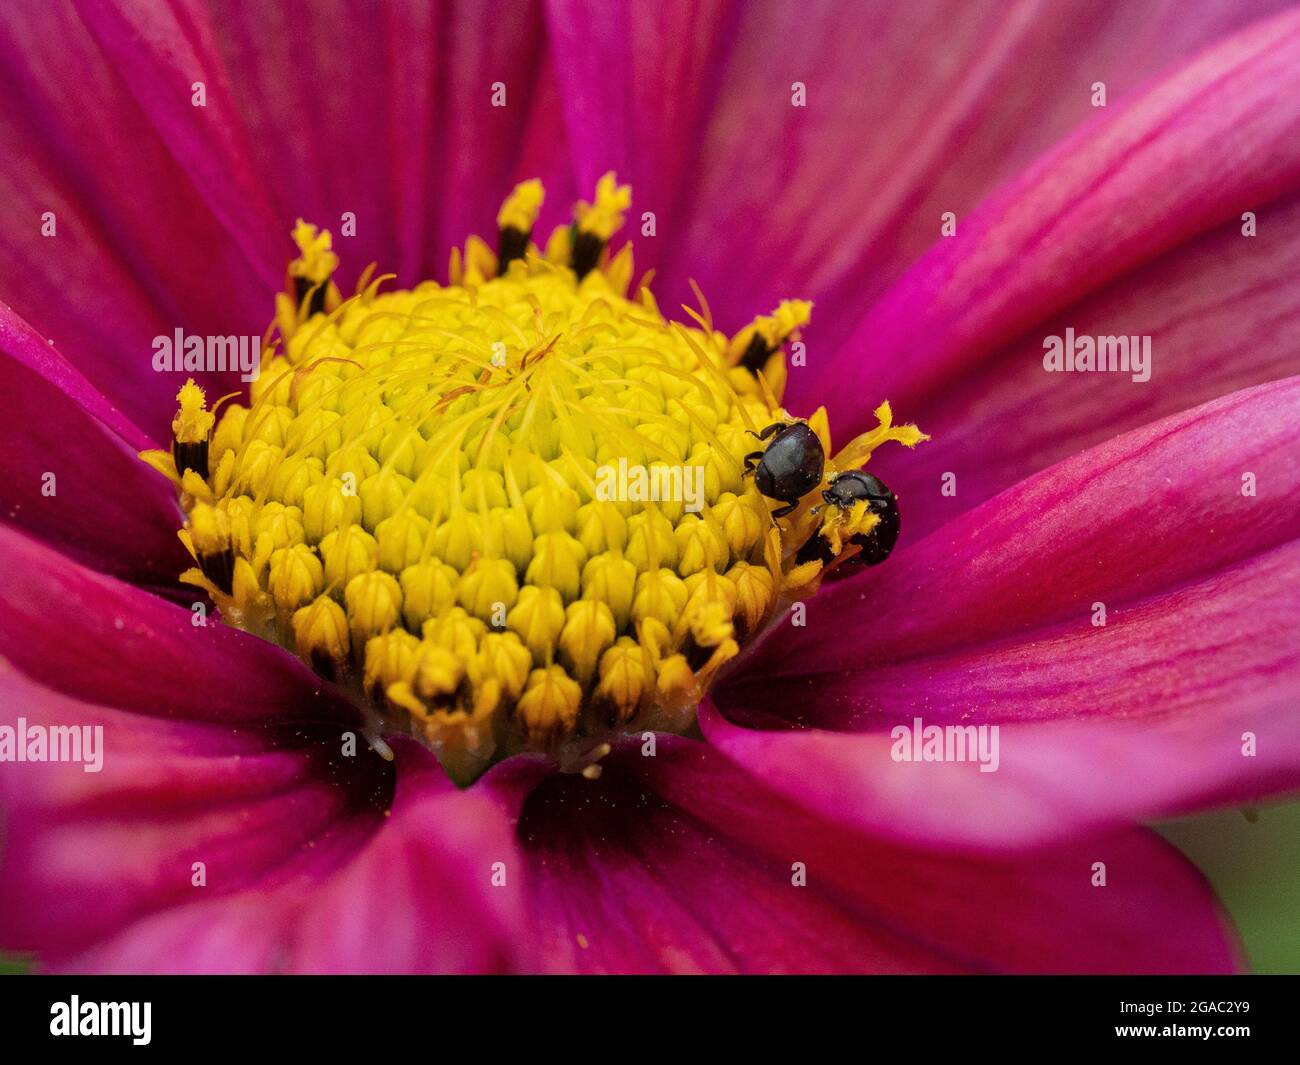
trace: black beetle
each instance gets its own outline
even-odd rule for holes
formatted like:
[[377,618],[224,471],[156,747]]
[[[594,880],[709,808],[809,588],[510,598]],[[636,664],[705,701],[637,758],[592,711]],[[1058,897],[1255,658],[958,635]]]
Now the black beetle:
[[755,484],[764,496],[781,501],[787,505],[772,511],[772,516],[778,518],[790,513],[797,507],[801,499],[819,485],[823,475],[825,456],[820,440],[806,423],[787,424],[778,422],[768,426],[760,433],[751,434],[762,440],[771,439],[765,450],[752,452],[745,457],[745,471],[749,472],[757,461]]
[[[837,475],[822,495],[825,502],[846,510],[863,500],[880,519],[870,532],[857,534],[849,539],[848,543],[861,549],[836,570],[846,570],[856,565],[874,566],[886,560],[897,543],[900,531],[900,515],[897,499],[889,488],[874,475],[860,471],[850,471]],[[819,531],[806,542],[796,556],[796,563],[801,564],[816,559],[826,564],[834,557],[830,545]]]

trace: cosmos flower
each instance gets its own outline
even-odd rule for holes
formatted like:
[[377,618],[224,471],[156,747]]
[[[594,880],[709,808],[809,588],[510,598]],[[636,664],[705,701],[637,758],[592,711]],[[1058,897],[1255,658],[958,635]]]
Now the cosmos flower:
[[[1139,821],[1294,789],[1299,781],[1300,381],[1293,374],[1300,138],[1300,15],[1277,4],[608,5],[557,2],[539,6],[316,5],[311,20],[263,6],[19,5],[1,19],[4,227],[0,258],[3,722],[14,742],[69,726],[103,727],[102,766],[34,761],[1,764],[0,947],[72,971],[1221,971],[1241,964],[1231,930],[1199,874]],[[599,504],[594,475],[617,456],[654,469],[665,456],[703,471],[705,506]],[[904,759],[899,729],[962,725],[999,728],[997,762]],[[170,338],[266,336],[260,375],[160,364]],[[1150,374],[1050,368],[1051,344],[1132,336]],[[777,465],[767,416],[824,463],[812,489]],[[835,478],[866,465],[879,480],[841,507]]]

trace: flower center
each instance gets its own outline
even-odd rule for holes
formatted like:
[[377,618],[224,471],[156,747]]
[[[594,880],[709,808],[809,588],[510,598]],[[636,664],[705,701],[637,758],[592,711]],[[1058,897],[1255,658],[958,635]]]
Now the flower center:
[[687,325],[662,316],[644,278],[634,292],[632,248],[608,251],[631,193],[608,175],[541,252],[530,240],[543,189],[536,180],[519,185],[501,208],[497,252],[476,237],[451,255],[450,282],[385,292],[369,268],[346,301],[331,279],[338,262],[328,234],[300,221],[293,234],[299,247],[248,404],[218,401],[213,411],[192,381],[179,391],[172,450],[142,456],[177,484],[187,518],[181,536],[198,564],[182,578],[208,591],[228,623],[282,643],[367,709],[375,731],[408,730],[430,745],[457,779],[470,779],[493,761],[522,750],[547,750],[590,773],[614,731],[689,730],[697,703],[719,671],[790,599],[810,593],[840,563],[883,560],[897,534],[897,504],[881,483],[875,495],[843,479],[887,439],[912,446],[924,437],[912,426],[894,426],[887,403],[877,410],[879,425],[832,456],[824,409],[803,423],[779,406],[786,375],[782,345],[807,322],[811,304],[790,300],[731,337],[714,329],[705,302]]

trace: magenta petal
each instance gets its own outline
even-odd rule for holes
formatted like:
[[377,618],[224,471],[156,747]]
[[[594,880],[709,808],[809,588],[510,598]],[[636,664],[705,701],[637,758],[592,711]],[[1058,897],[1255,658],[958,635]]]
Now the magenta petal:
[[978,369],[980,360],[1091,292],[1154,260],[1178,245],[1294,190],[1300,182],[1300,16],[1294,9],[1248,29],[1197,58],[1129,104],[1108,109],[960,221],[958,236],[939,241],[863,318],[853,338],[836,357],[812,364],[806,376],[793,375],[791,402],[808,404],[825,394],[834,424],[850,430],[865,423],[872,406],[884,395],[911,414],[927,391],[941,389],[959,373]]
[[[1293,323],[1300,321],[1300,287],[1293,282],[1300,268],[1300,196],[1258,210],[1259,235],[1245,239],[1239,218],[1175,250],[1042,323],[1034,332],[988,356],[976,370],[924,395],[906,410],[933,438],[913,452],[881,452],[878,472],[907,503],[907,523],[912,537],[921,536],[1001,490],[1067,456],[1124,431],[1237,390],[1294,373],[1300,365],[1295,352]],[[1150,380],[1136,383],[1130,373],[1044,373],[1044,337],[1065,337],[1069,327],[1079,336],[1151,337]],[[941,493],[945,472],[953,475],[960,488],[956,495]]]
[[[1179,700],[1165,717],[1143,688],[1153,669],[1128,685],[1123,671],[1099,677],[1054,670],[1034,652],[1068,654],[1061,640],[1023,649],[1016,664],[984,663],[981,679],[991,688],[1000,679],[1014,690],[986,703],[950,697],[968,678],[960,664],[941,659],[907,708],[874,709],[873,727],[857,733],[810,728],[763,731],[735,726],[710,705],[700,711],[704,735],[718,749],[793,801],[885,837],[920,843],[989,849],[1017,848],[1220,805],[1248,803],[1300,789],[1300,724],[1295,713],[1296,683],[1274,684],[1274,690],[1241,699],[1241,688],[1267,686],[1268,678],[1233,676],[1226,695],[1240,702],[1202,699]],[[831,686],[769,682],[760,697],[752,687],[728,691],[722,704],[735,720],[771,724],[770,709],[794,698],[817,703],[818,714],[852,713],[864,689],[897,683],[895,670],[850,674]],[[999,733],[995,771],[984,773],[974,755],[966,762],[899,762],[893,726],[907,725],[909,738],[920,725],[997,726]],[[1176,659],[1166,664],[1170,698],[1175,700],[1180,673],[1214,674],[1214,657],[1179,668]],[[1142,707],[1133,718],[1105,715],[1116,692]],[[1294,678],[1299,673],[1294,625],[1284,666]],[[1073,683],[1072,697],[1037,697],[1034,677],[1049,691],[1063,691]]]
[[[99,739],[81,752],[85,762],[6,762],[0,766],[0,810],[6,823],[0,865],[0,944],[6,949],[38,952],[43,962],[55,964],[155,912],[195,899],[193,862],[205,863],[206,892],[223,895],[258,881],[340,820],[351,817],[355,802],[383,776],[360,773],[348,788],[322,771],[321,746],[308,746],[305,732],[276,734],[135,714],[58,694],[10,670],[0,675],[2,724],[20,730],[63,728],[99,729]],[[339,727],[323,737],[338,751]]]
[[[509,874],[519,872],[509,821],[496,802],[480,790],[457,791],[428,753],[409,743],[398,743],[397,787],[389,816],[357,815],[340,822],[259,881],[233,893],[193,899],[132,926],[114,938],[68,960],[61,967],[76,971],[211,972],[486,972],[531,967],[529,946]],[[497,861],[507,871],[506,887],[492,886]]]
[[[1038,475],[967,513],[868,576],[838,585],[808,605],[807,628],[779,625],[715,698],[732,721],[775,730],[794,726],[870,732],[859,740],[806,732],[750,738],[705,715],[708,737],[790,794],[810,795],[879,830],[910,836],[1017,842],[1049,837],[1079,826],[1107,825],[1180,812],[1204,803],[1243,801],[1300,787],[1300,591],[1300,475],[1295,438],[1300,422],[1300,378],[1242,392],[1125,436]],[[999,770],[981,774],[974,764],[896,765],[890,758],[889,729],[917,718],[928,724],[1000,724],[1006,736]],[[1242,495],[1243,473],[1270,487],[1255,496]],[[1255,736],[1258,752],[1243,757],[1245,733]],[[1099,603],[1105,605],[1106,624],[1094,625]]]
[[683,235],[690,216],[701,209],[692,165],[700,146],[698,141],[716,92],[720,68],[728,57],[735,34],[735,6],[726,1],[700,5],[679,2],[614,5],[595,0],[553,0],[546,6],[551,52],[555,56],[564,113],[579,187],[587,197],[603,173],[615,169],[621,181],[633,184],[635,220],[646,210],[655,214],[655,235],[641,236],[639,220],[626,234],[634,239],[638,268],[657,267],[674,235]]
[[0,308],[0,368],[5,380],[0,392],[0,419],[8,432],[0,454],[0,520],[16,525],[92,566],[139,584],[174,585],[177,575],[191,563],[176,535],[180,517],[172,485],[141,461],[119,433],[142,444],[138,432],[55,351],[11,313]]
[[[661,736],[654,757],[642,757],[638,743],[624,747],[606,759],[600,781],[558,776],[543,782],[524,805],[519,828],[528,879],[529,908],[548,969],[585,972],[1216,971],[1234,967],[1234,946],[1212,896],[1197,873],[1171,849],[1145,833],[1118,834],[1020,856],[968,857],[900,848],[834,819],[815,816],[759,784],[703,744]],[[1090,885],[1091,862],[1106,861],[1110,885],[1103,891]],[[796,886],[798,862],[806,874],[806,886]]]
[[358,857],[315,897],[302,915],[291,967],[298,972],[489,972],[532,967],[531,942],[524,930],[527,917],[519,882],[522,868],[514,838],[513,814],[499,806],[498,797],[477,786],[462,791],[453,786],[429,753],[408,741],[398,759],[398,789],[391,818]]
[[[184,168],[203,156],[174,157],[68,1],[11,7],[0,29],[0,140],[7,148],[0,162],[0,203],[5,204],[5,239],[0,242],[0,296],[57,345],[72,364],[132,420],[162,436],[178,382],[151,369],[152,339],[181,327],[195,334],[261,333],[270,317],[269,292],[280,283],[283,255],[269,256],[285,239],[252,210],[218,220]],[[190,84],[208,73],[190,68],[166,88],[195,136],[202,138],[221,122],[215,105],[203,110],[190,107]],[[266,241],[261,260],[250,260],[241,241],[259,236]],[[214,175],[221,189],[232,189],[234,170]],[[46,233],[46,211],[54,213],[55,235]]]
[[41,967],[78,972],[361,972],[488,971],[532,966],[527,940],[520,935],[519,891],[494,887],[495,864],[518,877],[511,821],[496,799],[483,790],[456,790],[426,750],[398,741],[397,792],[385,817],[392,788],[390,768],[362,744],[354,760],[339,756],[342,731],[322,729],[317,746],[304,746],[305,732],[270,743],[267,733],[145,717],[70,700],[11,675],[0,675],[0,701],[6,726],[98,726],[104,731],[98,772],[67,763],[7,763],[0,767],[0,807],[6,828],[0,859],[0,948],[35,953]]
[[[473,231],[493,236],[495,213],[521,166],[552,183],[562,202],[571,191],[568,161],[552,148],[563,145],[563,134],[545,143],[531,137],[533,125],[560,130],[540,4],[465,6],[386,5],[371,12],[350,2],[326,2],[302,11],[255,6],[213,12],[198,8],[179,18],[167,9],[127,4],[88,5],[86,21],[166,141],[221,217],[256,217],[259,241],[272,240],[272,263],[288,257],[287,229],[299,215],[338,231],[343,211],[356,215],[356,235],[337,238],[348,281],[372,260],[407,284],[445,271],[447,251]],[[177,84],[189,85],[197,69],[207,80],[209,122],[197,124]],[[506,84],[507,106],[491,105],[495,82]]]
[[[1104,602],[1110,611],[1286,544],[1300,535],[1300,385],[1299,377],[1248,389],[1127,433],[1032,477],[957,518],[932,535],[895,553],[887,564],[822,592],[807,608],[807,627],[780,626],[746,663],[748,676],[801,675],[887,663],[972,645],[1055,622],[1075,621],[1087,629],[1094,602]],[[1253,474],[1257,495],[1243,493],[1246,473]],[[906,538],[906,498],[902,502]]]
[[[1099,4],[1086,0],[1014,5],[932,1],[925,3],[847,3],[818,6],[819,19],[795,4],[741,4],[726,36],[702,131],[683,121],[671,127],[679,140],[659,158],[672,167],[689,146],[687,229],[660,227],[671,253],[662,273],[665,307],[675,306],[686,275],[698,279],[725,326],[734,327],[786,296],[808,296],[818,303],[808,335],[810,367],[824,364],[840,347],[863,308],[939,237],[942,213],[955,211],[963,225],[982,197],[1094,114],[1088,86],[1105,81],[1111,110],[1123,104],[1143,81],[1280,3]],[[595,130],[613,129],[615,145],[641,135],[642,125],[618,123],[625,96],[643,95],[665,101],[650,130],[692,105],[700,83],[673,60],[642,76],[639,64],[674,46],[641,41],[616,50],[613,65],[636,71],[637,86],[620,94],[586,82],[584,111],[596,111]],[[807,87],[806,108],[792,107],[792,86],[798,81]],[[656,14],[675,5],[646,4]],[[676,47],[699,51],[705,41]],[[869,338],[851,357],[871,350]]]
[[5,594],[0,599],[0,656],[39,684],[93,703],[157,717],[247,725],[291,724],[305,720],[337,723],[356,722],[356,711],[297,659],[269,642],[222,625],[211,616],[203,627],[193,624],[194,613],[76,564],[11,529],[0,527],[0,567],[5,573]]

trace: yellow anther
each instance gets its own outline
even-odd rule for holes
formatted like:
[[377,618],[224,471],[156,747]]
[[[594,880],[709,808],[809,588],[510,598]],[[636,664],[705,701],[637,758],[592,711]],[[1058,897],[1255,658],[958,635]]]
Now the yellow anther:
[[270,563],[269,590],[277,607],[286,612],[293,612],[316,597],[324,583],[323,567],[317,555],[303,542],[288,548],[283,548],[271,554]]
[[187,526],[190,539],[196,553],[200,558],[220,554],[231,548],[231,524],[228,515],[222,510],[210,505],[201,503],[194,506],[189,515]]
[[471,680],[477,685],[493,678],[498,682],[505,697],[511,701],[517,700],[532,669],[532,655],[514,632],[498,633],[492,632],[484,636],[478,652],[470,661],[468,669]]
[[535,661],[539,666],[549,663],[565,620],[565,609],[559,593],[555,589],[528,585],[521,590],[514,608],[508,615],[507,625],[510,630],[515,632],[533,655]]
[[[811,319],[812,303],[804,300],[783,300],[770,315],[760,315],[731,339],[727,347],[727,361],[733,365],[738,364],[747,371],[769,373],[768,360]],[[767,386],[772,387],[770,379]],[[779,394],[779,386],[775,391]]]
[[421,645],[420,638],[403,629],[394,629],[383,634],[370,638],[365,645],[364,664],[364,687],[373,697],[382,695],[390,686],[400,683],[409,685],[413,681],[418,668]]
[[360,523],[362,516],[362,504],[354,491],[348,492],[348,484],[332,477],[305,490],[303,508],[305,536],[309,543],[318,543],[329,533],[346,525]]
[[292,620],[296,651],[304,661],[336,680],[349,658],[350,642],[347,616],[336,600],[322,594],[310,604],[296,611]]
[[356,576],[346,586],[345,599],[354,645],[361,645],[372,636],[383,633],[397,624],[401,616],[402,595],[397,580],[385,572],[376,570]]
[[328,280],[337,269],[339,261],[332,249],[332,236],[328,230],[321,230],[299,218],[292,232],[292,237],[300,255],[289,264],[289,272],[292,277],[300,277],[314,284]]
[[604,602],[610,607],[620,631],[626,628],[630,619],[638,572],[636,566],[630,561],[616,554],[601,554],[591,558],[584,569],[582,579],[582,597]]
[[189,513],[186,530],[182,532],[182,538],[190,548],[205,579],[221,593],[230,594],[239,561],[234,552],[230,519],[223,510],[203,502],[195,502]]
[[494,758],[528,748],[552,749],[565,767],[588,765],[616,729],[686,730],[713,677],[798,592],[810,595],[825,575],[824,556],[841,553],[880,519],[866,505],[813,507],[832,477],[862,464],[887,440],[911,446],[925,437],[913,426],[894,426],[888,403],[877,408],[878,425],[834,454],[824,409],[807,418],[826,457],[824,480],[781,519],[742,460],[768,445],[754,433],[797,416],[781,408],[782,346],[808,323],[811,303],[789,299],[730,338],[716,331],[702,293],[686,324],[665,320],[645,278],[629,300],[635,270],[630,246],[612,255],[608,246],[632,201],[611,172],[537,256],[530,242],[544,193],[538,181],[517,185],[498,213],[497,249],[473,236],[453,256],[451,283],[380,291],[392,276],[364,272],[354,297],[343,301],[332,279],[339,265],[330,234],[302,221],[257,378],[242,402],[219,402],[216,416],[193,381],[179,391],[172,450],[142,456],[174,484],[187,515],[182,537],[199,565],[183,577],[214,595],[224,621],[277,641],[354,694],[375,735],[393,727],[427,741],[457,781],[467,782]]
[[375,531],[379,565],[391,573],[400,574],[403,570],[419,561],[430,532],[430,522],[412,509],[397,511],[377,524]]
[[334,588],[346,588],[353,578],[376,568],[378,563],[379,549],[376,539],[358,525],[350,524],[334,530],[321,539],[317,549],[324,563],[324,576],[327,585]]
[[540,180],[532,179],[517,184],[500,209],[497,216],[497,224],[500,229],[511,228],[523,234],[531,232],[544,199],[544,190]]
[[517,714],[523,724],[529,742],[536,747],[548,747],[558,739],[569,734],[576,724],[582,696],[581,688],[560,666],[552,666],[533,670],[517,705]]
[[415,680],[415,690],[422,699],[433,701],[435,704],[445,702],[456,692],[464,675],[465,662],[452,651],[443,647],[427,645],[422,647]]
[[812,302],[804,300],[782,300],[774,312],[768,316],[760,316],[755,323],[756,329],[772,348],[776,348],[803,326],[809,322],[811,317]]
[[627,185],[618,185],[616,175],[609,171],[598,180],[593,203],[580,202],[575,209],[575,219],[579,232],[593,235],[606,243],[623,224],[623,213],[631,206],[631,187]]
[[584,688],[589,684],[602,654],[612,645],[617,635],[617,627],[611,610],[605,603],[593,600],[580,600],[570,604],[566,611],[566,621],[558,641],[561,661]]
[[873,411],[878,423],[877,427],[851,440],[832,460],[837,469],[851,469],[865,464],[875,449],[887,441],[893,441],[910,448],[930,438],[912,424],[894,426],[891,405],[885,400]]
[[646,690],[648,671],[645,651],[634,639],[625,636],[619,638],[615,645],[604,652],[599,665],[600,679],[594,693],[594,701],[597,706],[605,708],[609,724],[613,726],[625,723],[636,715]]
[[775,579],[770,571],[764,567],[742,562],[732,567],[727,574],[737,591],[737,617],[741,636],[753,634],[762,626],[774,604],[776,588]]
[[712,602],[702,606],[690,614],[690,630],[692,638],[698,646],[712,649],[732,637],[734,630],[731,619],[731,612],[723,602]]
[[403,593],[403,618],[406,625],[413,630],[418,630],[428,619],[441,615],[456,602],[460,572],[451,567],[432,558],[405,568],[399,577]]
[[674,654],[664,659],[659,663],[656,673],[656,687],[665,698],[670,706],[676,707],[681,701],[692,699],[696,693],[695,674],[684,655]]
[[177,394],[179,409],[172,422],[173,439],[182,445],[207,441],[212,431],[215,419],[214,414],[207,410],[204,391],[190,378]]
[[518,596],[518,588],[513,564],[504,559],[481,559],[475,561],[465,572],[459,583],[458,600],[468,613],[490,623],[497,621],[503,626],[507,610],[515,604]]
[[242,440],[249,409],[237,403],[230,403],[223,407],[221,420],[211,438],[210,447],[210,460],[215,467],[227,452],[237,452]]

